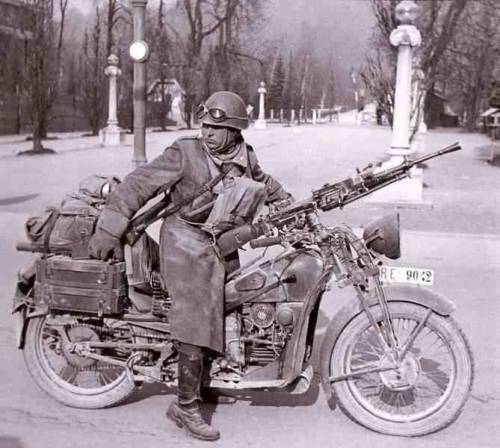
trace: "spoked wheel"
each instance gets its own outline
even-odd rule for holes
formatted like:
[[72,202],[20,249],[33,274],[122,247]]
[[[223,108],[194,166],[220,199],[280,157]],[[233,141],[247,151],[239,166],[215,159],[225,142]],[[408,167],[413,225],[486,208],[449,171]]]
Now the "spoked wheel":
[[365,313],[357,314],[343,330],[329,354],[329,377],[347,377],[331,383],[339,405],[350,418],[372,430],[387,434],[405,436],[419,436],[437,431],[447,426],[458,417],[467,399],[473,381],[473,363],[471,351],[463,332],[452,318],[440,316],[421,306],[409,303],[390,302],[389,306],[400,360],[388,353],[380,336],[380,331],[385,331],[382,313],[379,308],[372,308],[378,329],[371,325]]
[[[99,325],[88,319],[79,319],[60,316],[43,316],[29,320],[25,342],[24,357],[29,373],[40,388],[57,400],[68,406],[80,408],[102,408],[112,406],[126,399],[134,390],[134,382],[127,374],[123,367],[95,360],[79,355],[70,349],[72,343],[96,341],[108,341],[117,335],[117,330],[112,328],[113,321],[105,321],[107,325]],[[129,354],[115,350],[111,353],[109,349],[100,349],[101,354],[123,361],[128,360]]]

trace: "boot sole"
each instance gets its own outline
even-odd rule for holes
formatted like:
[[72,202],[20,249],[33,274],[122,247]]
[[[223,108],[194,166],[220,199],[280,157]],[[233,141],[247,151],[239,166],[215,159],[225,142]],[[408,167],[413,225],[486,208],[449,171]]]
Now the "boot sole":
[[215,441],[217,440],[221,437],[219,436],[212,437],[208,436],[203,436],[195,433],[189,430],[189,428],[175,415],[168,409],[167,414],[166,412],[166,417],[175,423],[180,429],[184,428],[187,433],[188,434],[193,437],[200,440],[207,441]]

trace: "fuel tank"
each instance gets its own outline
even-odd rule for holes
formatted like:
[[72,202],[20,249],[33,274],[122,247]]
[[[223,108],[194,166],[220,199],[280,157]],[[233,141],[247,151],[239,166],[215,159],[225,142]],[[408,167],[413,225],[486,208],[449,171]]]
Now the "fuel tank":
[[265,261],[257,265],[253,265],[244,270],[226,284],[225,295],[226,309],[231,309],[243,303],[260,302],[303,302],[317,282],[323,270],[323,261],[319,252],[312,249],[299,249],[292,252],[288,252],[270,260]]

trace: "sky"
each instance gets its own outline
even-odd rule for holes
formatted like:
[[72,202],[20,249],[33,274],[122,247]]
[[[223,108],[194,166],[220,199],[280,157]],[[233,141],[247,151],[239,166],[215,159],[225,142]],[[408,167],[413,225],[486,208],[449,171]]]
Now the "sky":
[[[370,0],[266,0],[272,19],[272,23],[270,27],[274,32],[283,34],[288,39],[293,39],[296,32],[300,27],[301,22],[306,21],[318,32],[318,38],[319,52],[328,57],[332,56],[336,61],[338,65],[347,65],[357,68],[362,64],[367,47],[374,19],[370,7]],[[72,0],[71,5],[84,13],[90,11],[97,2],[102,2],[106,0]],[[177,0],[165,0],[167,8],[175,6]],[[159,0],[148,0],[148,8],[154,7]]]
[[333,57],[338,64],[348,64],[357,67],[362,63],[368,44],[374,21],[369,0],[276,0],[276,5],[274,9],[273,27],[277,33],[284,33],[288,39],[293,39],[294,35],[300,29],[302,21],[308,23],[317,33],[316,45],[318,53],[328,58]]
[[[298,32],[304,22],[311,27],[315,35],[315,53],[325,60],[333,62],[337,76],[338,87],[345,88],[351,85],[350,71],[359,72],[363,64],[368,47],[374,21],[369,0],[264,0],[266,12],[270,19],[269,23],[264,31],[268,36],[284,40],[293,48],[293,41],[298,39]],[[85,15],[95,7],[96,3],[105,3],[106,0],[70,0],[71,6],[78,9]],[[165,0],[167,11],[166,17],[168,21],[168,7],[175,7],[177,0]],[[157,5],[159,0],[148,0],[147,8],[153,8]]]

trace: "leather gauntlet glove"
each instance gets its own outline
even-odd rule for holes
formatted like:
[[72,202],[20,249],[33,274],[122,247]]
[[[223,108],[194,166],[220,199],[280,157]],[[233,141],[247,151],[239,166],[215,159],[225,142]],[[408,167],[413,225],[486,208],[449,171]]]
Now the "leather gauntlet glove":
[[121,244],[120,239],[110,234],[103,229],[97,228],[94,234],[90,239],[88,247],[89,253],[92,258],[99,259],[105,261],[111,258],[119,260],[123,260],[124,257],[123,252],[123,248]]

